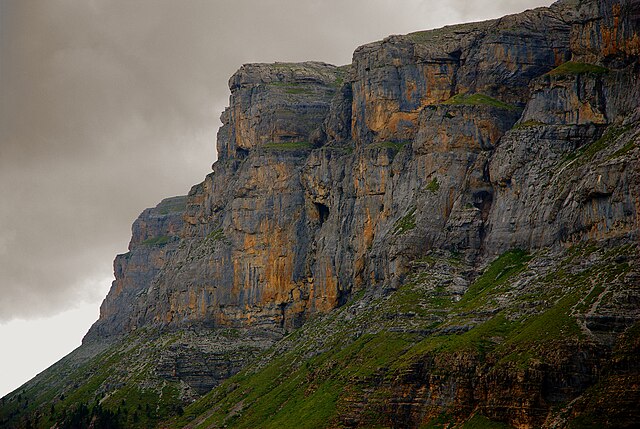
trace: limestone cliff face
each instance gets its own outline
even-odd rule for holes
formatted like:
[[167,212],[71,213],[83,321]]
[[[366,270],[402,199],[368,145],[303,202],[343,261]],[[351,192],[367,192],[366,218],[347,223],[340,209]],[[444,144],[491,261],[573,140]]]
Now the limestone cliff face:
[[[0,426],[35,427],[76,427],[80,403],[95,404],[87,425],[97,426],[110,408],[122,427],[428,427],[488,426],[500,421],[515,427],[635,427],[639,424],[640,374],[637,359],[640,341],[640,271],[638,243],[640,199],[640,2],[636,0],[561,0],[553,5],[494,20],[390,37],[355,49],[352,64],[339,67],[317,62],[243,65],[230,79],[230,105],[222,114],[213,171],[185,196],[168,198],[136,219],[128,252],[114,261],[115,280],[82,347],[27,384],[0,406]],[[117,414],[126,402],[135,407],[130,413]]]
[[481,260],[515,247],[530,249],[636,232],[638,200],[635,140],[639,113],[637,2],[564,2],[496,20],[397,36],[356,49],[351,67],[336,67],[321,63],[246,64],[230,80],[230,106],[223,112],[214,172],[188,194],[184,212],[163,213],[161,206],[144,212],[135,224],[130,253],[116,258],[116,281],[104,304],[101,317],[89,334],[121,334],[140,326],[260,326],[279,332],[300,325],[309,315],[338,307],[355,290],[380,286],[394,288],[403,283],[409,262],[436,247],[464,253],[469,260]]
[[183,213],[186,207],[187,197],[173,197],[164,200],[154,208],[146,209],[133,224],[132,231],[132,237],[129,247],[129,252],[117,256],[114,261],[114,270],[115,280],[110,291],[109,299],[104,300],[100,310],[100,319],[94,326],[88,335],[97,337],[115,332],[129,332],[137,327],[131,319],[132,302],[136,302],[148,287],[150,287],[154,279],[166,264],[173,256],[178,244],[180,234],[184,227]]

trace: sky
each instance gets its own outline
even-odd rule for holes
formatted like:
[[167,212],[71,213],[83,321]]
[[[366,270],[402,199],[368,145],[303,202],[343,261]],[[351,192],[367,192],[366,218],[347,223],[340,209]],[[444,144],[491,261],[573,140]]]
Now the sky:
[[0,349],[0,396],[7,394],[75,348],[98,315],[100,303],[110,288],[113,256],[127,251],[132,222],[144,208],[154,206],[165,197],[186,194],[191,186],[203,180],[216,158],[215,139],[220,114],[229,101],[228,79],[243,63],[317,60],[339,65],[350,63],[353,50],[359,45],[391,35],[492,18],[552,3],[546,0],[211,0],[0,0]]

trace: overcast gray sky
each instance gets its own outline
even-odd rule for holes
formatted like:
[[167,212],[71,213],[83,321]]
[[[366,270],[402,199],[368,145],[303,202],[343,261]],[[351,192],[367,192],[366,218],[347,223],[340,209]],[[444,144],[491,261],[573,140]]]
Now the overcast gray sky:
[[[113,255],[127,251],[131,223],[141,211],[168,196],[184,194],[207,174],[215,157],[215,137],[220,115],[228,100],[227,78],[243,63],[256,62],[318,60],[336,64],[350,63],[352,51],[361,44],[395,34],[496,17],[551,3],[547,0],[319,0],[313,1],[291,0],[0,0],[0,342],[10,351],[20,328],[15,319],[36,320],[91,306],[94,315],[111,281]],[[13,356],[17,359],[27,351],[17,348]],[[9,389],[0,384],[0,396]]]

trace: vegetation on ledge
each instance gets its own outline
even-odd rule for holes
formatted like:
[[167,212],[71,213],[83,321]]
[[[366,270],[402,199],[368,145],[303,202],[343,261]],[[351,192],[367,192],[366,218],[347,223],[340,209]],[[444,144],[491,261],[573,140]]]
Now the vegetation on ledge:
[[293,142],[277,142],[267,143],[262,146],[264,149],[278,151],[286,151],[305,150],[309,150],[313,148],[310,142],[304,141],[295,141]]
[[[625,133],[631,129],[631,126],[626,126],[622,127],[618,126],[610,126],[603,134],[600,138],[582,147],[566,156],[565,161],[569,161],[578,165],[582,165],[592,160],[599,153],[614,143]],[[615,153],[611,156],[613,157],[618,156],[632,149],[635,142],[633,140]]]
[[410,230],[414,229],[416,226],[415,220],[415,216],[416,208],[412,207],[408,213],[397,221],[394,225],[393,234],[396,235],[401,235],[405,233]]
[[585,74],[602,75],[608,73],[610,70],[604,67],[593,64],[569,61],[564,63],[547,73],[547,75],[554,76],[568,76],[581,74]]
[[427,185],[425,189],[430,192],[434,194],[436,194],[438,191],[440,187],[440,185],[436,177],[434,177]]
[[457,94],[442,103],[446,105],[468,105],[473,106],[486,105],[507,110],[518,110],[517,107],[486,95],[478,93],[472,94]]
[[163,236],[152,237],[145,240],[141,242],[142,245],[155,246],[161,246],[167,244],[171,239],[171,237],[165,235],[161,235]]
[[391,149],[395,151],[398,151],[402,149],[405,145],[410,144],[411,144],[411,141],[381,141],[383,142],[378,142],[374,143],[369,146],[371,148],[382,148]]

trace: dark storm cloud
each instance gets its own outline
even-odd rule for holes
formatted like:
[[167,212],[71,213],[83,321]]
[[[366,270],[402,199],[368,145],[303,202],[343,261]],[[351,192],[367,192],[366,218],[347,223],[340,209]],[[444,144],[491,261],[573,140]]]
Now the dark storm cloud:
[[447,0],[438,1],[360,0],[355,1],[245,0],[178,1],[158,0],[0,0],[0,321],[51,314],[70,307],[83,300],[96,300],[108,285],[114,253],[126,251],[131,223],[140,211],[167,196],[186,193],[191,185],[203,179],[215,157],[214,144],[219,115],[228,100],[227,79],[243,62],[320,60],[339,64],[350,63],[351,53],[357,45],[387,36],[458,22],[485,19],[549,3],[544,0],[483,1]]

